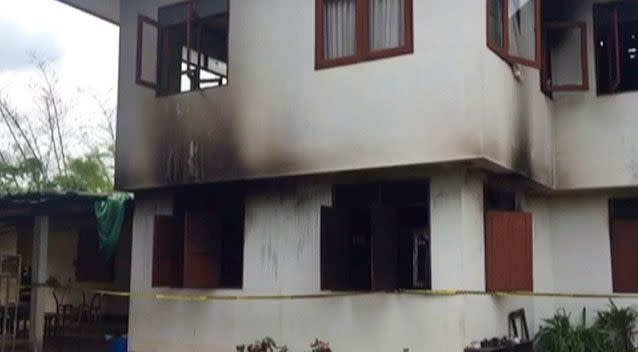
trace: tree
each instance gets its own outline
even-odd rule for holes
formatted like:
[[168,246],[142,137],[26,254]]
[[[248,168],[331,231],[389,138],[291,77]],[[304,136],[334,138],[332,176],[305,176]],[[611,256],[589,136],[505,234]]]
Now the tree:
[[[12,106],[8,96],[0,92],[0,127],[3,127],[10,143],[0,147],[0,195],[9,193],[59,191],[94,192],[110,192],[113,188],[113,167],[115,132],[115,109],[108,99],[100,99],[97,94],[84,90],[78,91],[86,98],[94,102],[98,107],[98,117],[97,122],[81,131],[82,138],[73,140],[73,126],[67,125],[67,118],[71,110],[62,96],[57,73],[53,68],[50,61],[40,59],[34,55],[32,59],[38,78],[36,82],[29,87],[33,95],[34,105],[33,111],[20,110]],[[80,152],[78,146],[83,146],[86,151]]]

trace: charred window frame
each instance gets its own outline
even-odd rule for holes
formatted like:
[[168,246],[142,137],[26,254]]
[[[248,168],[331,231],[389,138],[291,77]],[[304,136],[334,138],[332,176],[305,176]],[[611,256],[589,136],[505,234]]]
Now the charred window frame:
[[[204,289],[231,288],[241,289],[243,284],[244,214],[244,197],[241,191],[215,191],[210,192],[204,191],[195,194],[188,192],[175,200],[175,215],[167,216],[157,216],[155,220],[153,249],[153,287]],[[223,199],[223,201],[212,202],[208,199]]]
[[597,91],[599,95],[603,95],[634,91],[638,91],[638,2],[626,0],[593,5],[597,85]]
[[[375,49],[373,41],[374,34],[373,21],[370,17],[373,11],[373,3],[379,0],[315,0],[315,66],[316,70],[386,58],[413,53],[413,0],[395,0],[403,3],[403,25],[401,29],[403,34],[402,40],[395,46]],[[348,2],[352,4],[353,34],[352,51],[342,55],[335,55],[331,58],[328,52],[327,34],[329,17],[327,9],[329,4],[338,2],[344,3]]]
[[533,57],[525,57],[523,53],[513,51],[522,49],[513,47],[512,42],[516,37],[509,31],[518,29],[521,33],[520,37],[523,37],[521,13],[524,7],[520,8],[511,17],[512,2],[518,0],[486,0],[487,8],[486,12],[487,16],[486,24],[487,28],[486,32],[487,36],[487,47],[493,51],[506,62],[510,64],[519,64],[540,69],[541,65],[542,13],[542,0],[530,0],[525,3],[529,3],[533,2],[533,34],[534,44],[529,49],[533,50]]
[[[587,27],[585,22],[549,22],[543,24],[542,53],[543,53],[541,75],[541,83],[543,92],[548,93],[564,91],[585,91],[589,90],[589,62],[587,40]],[[553,63],[552,56],[555,46],[568,43],[570,32],[578,32],[577,39],[579,48],[576,54],[580,62],[579,78],[573,80],[568,82],[561,82],[559,75],[564,70],[570,70],[574,66],[575,60],[569,60],[569,67],[561,67],[561,70],[553,69]]]
[[[228,74],[229,4],[229,0],[190,0],[158,8],[158,21],[142,15],[138,16],[138,34],[136,80],[138,84],[155,90],[157,95],[164,96],[224,86],[228,83]],[[145,41],[144,28],[154,28],[157,34],[157,42],[154,81],[148,77],[144,78],[144,71],[153,70],[144,65],[151,65],[144,55],[148,53],[144,48]]]
[[409,289],[431,289],[431,254],[429,216],[429,185],[427,181],[401,182],[334,186],[333,192],[333,207],[322,207],[321,212],[321,290],[344,291],[371,291],[392,290],[400,288]]

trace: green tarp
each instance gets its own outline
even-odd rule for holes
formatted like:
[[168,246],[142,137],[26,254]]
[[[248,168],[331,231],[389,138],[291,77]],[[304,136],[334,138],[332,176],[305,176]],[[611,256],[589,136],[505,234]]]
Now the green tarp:
[[132,197],[127,194],[116,194],[95,203],[95,211],[97,222],[97,227],[99,238],[100,248],[106,260],[110,260],[115,253],[126,216],[126,209],[127,203]]

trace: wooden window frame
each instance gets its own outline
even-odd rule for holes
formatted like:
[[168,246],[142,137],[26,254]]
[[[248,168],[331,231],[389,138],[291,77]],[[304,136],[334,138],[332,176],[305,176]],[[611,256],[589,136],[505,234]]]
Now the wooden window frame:
[[[236,225],[241,211],[241,220],[245,221],[245,204],[240,207],[236,205],[231,210],[212,207],[201,207],[197,205],[191,209],[177,210],[178,215],[156,215],[154,221],[152,263],[152,287],[156,288],[215,289],[243,289],[243,280],[245,227],[241,225],[241,238],[239,239]],[[241,269],[233,274],[228,266],[241,263]],[[239,262],[227,261],[230,256],[238,258]]]
[[[597,85],[597,95],[601,96],[608,95],[618,94],[618,90],[622,82],[621,54],[620,35],[620,22],[618,10],[618,5],[626,1],[613,1],[606,3],[595,3],[593,6],[592,11],[595,17],[595,12],[601,7],[610,7],[612,10],[613,26],[614,30],[615,54],[615,71],[614,69],[615,79],[611,77],[613,71],[609,70],[610,92],[602,92],[598,84]],[[598,79],[599,69],[599,64],[598,55],[595,55],[595,62],[597,77]],[[593,30],[594,42],[597,38],[597,29],[594,24]],[[608,59],[611,63],[611,58]]]
[[[589,90],[589,72],[587,36],[587,26],[585,22],[581,21],[576,21],[572,22],[552,22],[544,24],[542,41],[543,63],[541,71],[542,88],[544,92],[577,91],[585,91]],[[550,65],[551,61],[549,58],[551,54],[547,45],[550,31],[561,29],[568,29],[571,28],[578,28],[580,31],[581,53],[581,70],[582,84],[549,85],[550,71]]]
[[[532,60],[525,58],[519,57],[509,54],[509,0],[486,0],[486,35],[487,47],[494,52],[505,61],[510,64],[518,64],[534,68],[541,69],[542,55],[542,0],[535,0],[535,58]],[[503,26],[504,45],[501,49],[492,40],[491,35],[491,30],[494,25],[491,16],[491,4],[495,1],[499,1],[504,2],[502,24]]]
[[[623,257],[621,251],[627,248],[626,243],[618,242],[623,233],[622,229],[628,226],[638,228],[638,215],[635,210],[628,210],[627,203],[638,204],[638,199],[634,198],[613,198],[608,200],[608,220],[609,230],[610,258],[613,292],[616,293],[630,294],[638,292],[638,281],[626,273],[626,267],[636,267],[631,263],[627,263],[627,257],[635,257],[631,255]],[[637,209],[635,207],[629,206],[629,208]]]
[[[229,56],[225,62],[227,69],[225,77],[215,72],[214,74],[221,77],[218,79],[203,80],[197,79],[200,85],[203,83],[219,83],[216,86],[193,89],[187,91],[174,93],[166,93],[161,90],[159,77],[160,63],[160,55],[165,54],[158,52],[155,60],[156,68],[155,78],[156,82],[149,81],[142,78],[143,52],[143,45],[144,37],[143,32],[145,24],[156,28],[158,35],[158,48],[163,36],[159,21],[138,13],[137,41],[136,50],[136,84],[155,90],[157,96],[168,96],[181,94],[226,86],[229,79],[230,60]],[[197,21],[193,7],[194,0],[186,0],[160,7],[160,9],[187,5],[187,17],[186,21],[187,33],[186,45],[187,53],[187,58],[185,62],[187,63],[186,71],[179,74],[186,74],[192,82],[196,74],[203,69],[201,62],[201,27],[198,31],[197,48],[198,57],[197,64],[193,64],[191,58],[191,53],[194,49],[193,46],[192,33],[194,25]],[[226,0],[228,12],[230,14],[230,1]],[[230,15],[229,16],[228,33],[230,33]],[[226,84],[222,84],[225,79]]]
[[[140,14],[138,17],[137,38],[136,57],[136,84],[152,89],[157,91],[158,87],[157,82],[153,83],[142,78],[143,52],[143,47],[144,35],[143,37],[144,26],[147,25],[154,27],[158,30],[158,41],[159,39],[159,26],[157,21],[149,17]],[[156,57],[157,64],[160,61]],[[157,73],[156,75],[156,81],[157,79]]]
[[325,12],[325,0],[315,0],[315,69],[317,70],[375,60],[414,53],[414,46],[413,39],[414,35],[413,26],[413,0],[401,0],[405,2],[404,19],[404,44],[400,47],[373,51],[370,47],[369,22],[369,0],[356,0],[356,42],[355,55],[333,59],[326,59],[324,49],[324,36],[325,26],[324,22]]

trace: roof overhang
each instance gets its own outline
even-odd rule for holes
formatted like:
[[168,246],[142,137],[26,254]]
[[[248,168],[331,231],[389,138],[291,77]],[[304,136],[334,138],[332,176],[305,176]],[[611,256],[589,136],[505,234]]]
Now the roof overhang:
[[9,218],[41,216],[58,216],[81,215],[93,215],[95,207],[95,202],[104,199],[109,195],[75,193],[29,193],[27,194],[22,194],[0,197],[0,220]]
[[97,17],[116,25],[119,25],[120,5],[120,0],[56,0],[58,1]]

